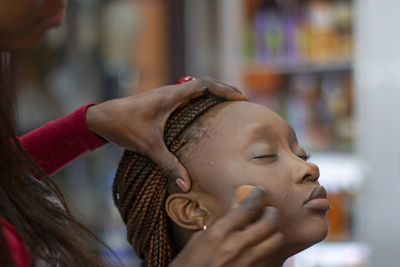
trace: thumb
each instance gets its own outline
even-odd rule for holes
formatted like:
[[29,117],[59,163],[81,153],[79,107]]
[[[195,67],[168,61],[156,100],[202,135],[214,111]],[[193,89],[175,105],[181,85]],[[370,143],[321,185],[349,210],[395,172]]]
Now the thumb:
[[191,186],[191,182],[188,174],[186,170],[176,157],[176,156],[169,151],[166,146],[164,142],[161,142],[150,154],[150,156],[155,163],[159,166],[161,170],[168,178],[173,179],[178,186],[179,186],[182,191],[186,192],[190,190]]

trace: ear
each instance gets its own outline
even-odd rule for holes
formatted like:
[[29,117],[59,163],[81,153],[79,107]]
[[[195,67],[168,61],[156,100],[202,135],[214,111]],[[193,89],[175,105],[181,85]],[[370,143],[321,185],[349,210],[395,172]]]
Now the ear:
[[197,193],[190,192],[188,193],[176,193],[172,194],[167,198],[166,203],[166,211],[169,217],[180,227],[187,230],[197,231],[202,229],[205,224],[208,213],[205,208],[201,207],[199,203]]

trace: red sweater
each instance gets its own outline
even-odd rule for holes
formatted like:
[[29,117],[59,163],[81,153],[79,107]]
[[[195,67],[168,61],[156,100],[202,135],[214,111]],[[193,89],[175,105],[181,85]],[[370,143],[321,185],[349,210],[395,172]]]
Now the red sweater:
[[[70,162],[87,152],[95,149],[107,143],[108,142],[99,137],[88,130],[85,117],[86,109],[93,104],[89,104],[78,109],[74,112],[57,120],[48,123],[42,127],[26,134],[18,138],[22,145],[35,161],[48,175],[52,175],[61,169]],[[16,267],[31,267],[31,259],[27,250],[24,244],[17,234],[14,227],[4,220],[0,218],[0,225],[6,239]]]

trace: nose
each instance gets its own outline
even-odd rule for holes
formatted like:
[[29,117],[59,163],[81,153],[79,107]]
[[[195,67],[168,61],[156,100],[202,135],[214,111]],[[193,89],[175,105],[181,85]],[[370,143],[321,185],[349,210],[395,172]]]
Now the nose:
[[297,168],[295,168],[296,172],[294,176],[295,178],[296,176],[296,183],[305,183],[309,182],[313,183],[318,181],[320,174],[319,167],[313,163],[304,161],[304,160],[298,158],[297,162]]

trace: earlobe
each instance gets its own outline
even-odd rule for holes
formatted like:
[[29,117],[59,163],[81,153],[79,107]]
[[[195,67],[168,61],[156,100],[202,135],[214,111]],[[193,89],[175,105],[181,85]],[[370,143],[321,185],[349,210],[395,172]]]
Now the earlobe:
[[206,222],[207,215],[207,211],[201,209],[197,198],[193,192],[187,193],[178,193],[172,194],[167,198],[165,206],[168,215],[175,224],[184,229],[194,231],[202,230]]

